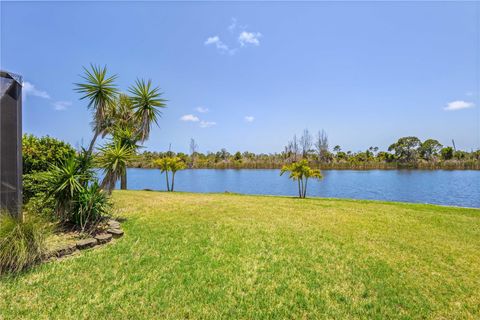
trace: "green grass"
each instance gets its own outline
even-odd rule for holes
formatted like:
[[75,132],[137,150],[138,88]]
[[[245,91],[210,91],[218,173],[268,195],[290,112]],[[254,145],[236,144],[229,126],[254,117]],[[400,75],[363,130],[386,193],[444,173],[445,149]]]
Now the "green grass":
[[0,319],[26,318],[35,319],[102,319],[234,318],[253,319],[317,318],[380,319],[480,319],[480,210],[425,205],[326,199],[298,199],[282,197],[125,191],[114,193],[118,214],[128,219],[123,225],[126,235],[114,243],[59,261],[47,263],[15,277],[0,279]]

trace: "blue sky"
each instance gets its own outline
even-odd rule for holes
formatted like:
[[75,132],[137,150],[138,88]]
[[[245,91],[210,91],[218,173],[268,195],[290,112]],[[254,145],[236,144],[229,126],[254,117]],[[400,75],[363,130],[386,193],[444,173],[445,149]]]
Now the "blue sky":
[[433,137],[448,145],[454,138],[458,148],[479,148],[479,49],[478,10],[475,2],[299,2],[232,2],[87,2],[1,2],[1,68],[23,75],[26,82],[24,108],[24,131],[38,135],[49,135],[68,141],[75,146],[88,143],[91,136],[89,111],[73,90],[73,83],[79,81],[83,66],[93,63],[103,65],[119,76],[118,85],[124,91],[139,77],[148,78],[161,87],[169,101],[158,128],[154,129],[146,146],[150,150],[166,150],[170,143],[175,151],[187,151],[190,138],[195,138],[202,152],[217,150],[225,146],[229,151],[280,152],[290,137],[306,128],[313,132],[323,129],[327,130],[331,146],[338,144],[345,149],[356,151],[377,145],[382,149],[401,136],[414,135],[423,139]]

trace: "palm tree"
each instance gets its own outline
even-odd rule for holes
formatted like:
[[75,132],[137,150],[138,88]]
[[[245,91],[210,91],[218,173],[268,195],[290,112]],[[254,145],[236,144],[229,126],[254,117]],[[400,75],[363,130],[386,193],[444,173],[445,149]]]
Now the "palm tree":
[[164,157],[166,158],[157,159],[153,161],[153,165],[161,170],[161,173],[165,173],[166,179],[167,191],[170,191],[170,187],[168,175],[168,172],[170,169],[171,158],[170,158]]
[[174,187],[175,175],[177,171],[182,170],[186,168],[186,165],[184,161],[177,157],[170,159],[170,170],[172,173],[172,181],[170,191],[174,192]]
[[101,185],[102,189],[106,189],[107,193],[111,194],[111,191],[115,188],[115,184],[121,176],[125,174],[128,162],[132,159],[134,152],[130,147],[121,144],[119,140],[114,140],[114,141],[106,145],[100,149],[100,155],[97,160],[97,164],[104,172],[104,178]]
[[114,126],[110,129],[116,129],[113,127],[129,128],[134,129],[138,123],[135,122],[133,104],[132,99],[128,95],[124,93],[120,93],[115,101],[115,106],[114,111],[112,115]]
[[309,178],[317,179],[321,179],[322,177],[319,169],[313,169],[308,166],[308,162],[305,159],[298,162],[295,162],[288,165],[284,165],[281,170],[280,175],[282,175],[286,172],[290,172],[289,178],[293,180],[298,182],[298,190],[300,198],[305,198],[306,196],[307,187]]
[[151,88],[151,80],[146,81],[142,79],[137,79],[135,85],[129,88],[129,93],[130,91],[134,110],[134,116],[138,122],[139,126],[140,139],[143,143],[149,137],[152,122],[158,125],[158,119],[161,115],[160,108],[165,108],[167,100],[160,98],[162,94],[159,87]]
[[90,66],[90,70],[84,67],[84,75],[80,76],[86,81],[83,83],[76,83],[76,91],[84,95],[79,99],[89,99],[88,108],[93,109],[94,117],[92,122],[94,130],[94,135],[88,149],[88,153],[91,154],[97,139],[100,134],[105,134],[108,127],[109,127],[108,122],[110,119],[109,114],[112,110],[113,103],[118,92],[116,85],[114,83],[117,77],[116,75],[111,76],[107,76],[107,66],[101,67],[91,64]]
[[[133,128],[128,126],[123,127],[120,125],[114,126],[113,135],[113,139],[119,143],[122,146],[126,147],[132,151],[132,158],[136,153],[141,146],[137,144],[139,139],[139,134]],[[127,169],[125,172],[120,176],[121,184],[121,190],[127,190]]]

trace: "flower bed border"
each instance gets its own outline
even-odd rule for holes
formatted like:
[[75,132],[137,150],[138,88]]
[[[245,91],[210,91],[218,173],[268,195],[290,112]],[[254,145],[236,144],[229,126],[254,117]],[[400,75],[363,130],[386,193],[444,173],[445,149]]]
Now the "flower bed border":
[[53,251],[48,253],[45,260],[49,260],[57,258],[60,258],[72,255],[82,250],[88,249],[104,245],[108,243],[113,239],[121,238],[124,234],[119,222],[116,220],[110,219],[107,223],[108,227],[107,230],[97,234],[95,236],[84,239],[78,240],[74,243],[65,245]]

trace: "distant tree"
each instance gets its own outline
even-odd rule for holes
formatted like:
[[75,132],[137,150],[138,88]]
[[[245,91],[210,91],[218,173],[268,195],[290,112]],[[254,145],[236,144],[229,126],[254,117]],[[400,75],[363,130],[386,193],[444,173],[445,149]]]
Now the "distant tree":
[[191,163],[190,167],[194,167],[195,163],[195,158],[197,154],[198,150],[198,145],[193,138],[191,138],[190,143],[190,153]]
[[421,142],[417,137],[402,137],[395,143],[389,146],[388,151],[394,151],[396,156],[399,161],[404,162],[413,162],[417,160],[418,152]]
[[218,153],[218,157],[222,160],[226,160],[230,157],[230,153],[224,148],[222,148]]
[[345,160],[347,159],[347,155],[346,153],[342,151],[338,151],[336,154],[337,161],[338,160]]
[[440,153],[443,160],[449,160],[453,158],[454,151],[452,147],[448,146],[441,149]]
[[[165,173],[167,187],[167,191],[174,191],[175,179],[176,172],[182,170],[186,168],[186,164],[181,158],[177,157],[169,158],[168,156],[164,158],[154,160],[154,166],[160,169],[162,173]],[[172,177],[171,184],[169,184],[168,173],[170,172],[172,173]]]
[[375,146],[376,147],[370,146],[372,147],[369,147],[368,151],[369,155],[373,157],[374,156],[375,156],[379,149],[379,148]]
[[310,178],[315,179],[321,179],[322,177],[320,170],[310,168],[306,159],[302,159],[301,161],[292,163],[288,165],[284,165],[281,170],[280,175],[282,175],[286,172],[290,172],[289,178],[295,181],[297,181],[298,185],[298,192],[300,198],[305,198],[306,196],[308,181]]
[[336,153],[341,152],[341,147],[338,145],[336,145],[333,149],[334,152]]
[[236,161],[240,161],[242,160],[242,156],[241,152],[237,151],[234,155],[234,160]]
[[322,162],[326,162],[331,158],[328,154],[328,135],[323,129],[318,132],[315,143],[314,142],[316,153],[317,151],[319,161]]
[[454,152],[454,158],[458,160],[463,160],[467,158],[468,154],[467,152],[459,150],[455,151]]
[[438,155],[439,151],[441,150],[442,146],[437,140],[431,139],[427,139],[420,145],[419,152],[422,159],[429,161],[433,159],[434,156]]
[[183,170],[187,167],[186,166],[185,162],[181,159],[177,157],[175,157],[170,159],[170,165],[169,163],[170,170],[172,173],[172,181],[170,191],[174,191],[175,176],[177,171]]
[[169,180],[168,173],[170,169],[170,158],[164,157],[166,158],[155,159],[153,162],[154,167],[155,167],[161,170],[161,173],[165,173],[166,181],[167,191],[170,191],[170,185]]
[[308,129],[304,129],[304,130],[301,137],[300,138],[300,145],[302,154],[302,158],[306,159],[308,155],[308,153],[312,147],[312,137]]
[[292,154],[294,158],[293,161],[297,161],[297,156],[299,153],[299,143],[296,135],[294,135],[292,140],[291,147]]

